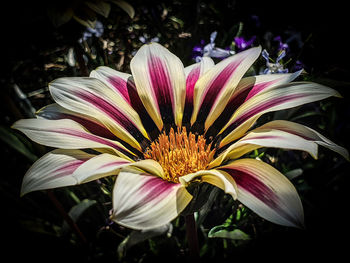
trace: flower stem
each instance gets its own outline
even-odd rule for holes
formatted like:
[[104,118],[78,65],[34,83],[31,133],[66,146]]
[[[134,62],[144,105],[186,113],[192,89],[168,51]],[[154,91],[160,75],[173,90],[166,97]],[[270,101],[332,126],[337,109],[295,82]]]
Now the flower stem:
[[186,232],[189,249],[189,254],[191,262],[198,263],[200,262],[199,249],[197,231],[194,215],[193,213],[185,216]]

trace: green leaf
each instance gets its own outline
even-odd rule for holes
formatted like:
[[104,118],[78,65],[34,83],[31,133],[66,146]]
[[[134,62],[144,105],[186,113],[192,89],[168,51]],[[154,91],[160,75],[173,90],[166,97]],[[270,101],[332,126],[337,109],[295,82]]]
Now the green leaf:
[[183,20],[180,19],[174,16],[171,16],[170,19],[171,20],[176,23],[180,25],[181,29],[184,25],[184,24]]
[[6,143],[11,147],[17,151],[22,154],[26,157],[31,161],[33,162],[37,160],[38,158],[36,155],[31,152],[28,148],[16,135],[12,130],[3,126],[0,126],[0,139]]
[[[74,222],[77,222],[86,210],[98,202],[94,200],[85,199],[76,205],[71,208],[68,214],[71,217]],[[69,232],[70,228],[68,224],[64,221],[63,225],[62,226],[62,233],[65,234],[68,232]]]
[[210,238],[223,238],[235,240],[249,240],[251,239],[249,235],[238,229],[235,229],[231,231],[228,230],[221,225],[213,228],[209,231],[208,236]]
[[209,244],[205,243],[200,250],[200,257],[202,257],[207,253],[208,249],[208,245]]
[[233,218],[233,214],[231,214],[230,217],[228,217],[222,226],[225,227],[230,227],[228,226],[232,225]]
[[291,180],[298,177],[303,174],[303,170],[300,168],[296,168],[298,169],[294,169],[285,173],[285,176],[290,180]]
[[[127,249],[135,245],[153,237],[161,235],[167,233],[168,237],[172,233],[173,227],[171,223],[152,229],[146,230],[134,230],[122,241],[118,247],[117,251],[118,253],[119,259],[121,259],[125,256]],[[154,243],[150,242],[151,250]]]
[[236,216],[236,221],[239,221],[241,218],[242,213],[241,210],[237,209]]

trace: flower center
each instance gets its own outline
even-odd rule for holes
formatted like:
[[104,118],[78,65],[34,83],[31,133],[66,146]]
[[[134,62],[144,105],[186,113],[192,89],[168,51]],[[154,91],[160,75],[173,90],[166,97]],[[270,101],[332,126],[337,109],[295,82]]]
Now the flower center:
[[199,171],[207,168],[208,165],[213,158],[216,149],[211,150],[211,143],[207,145],[206,141],[202,135],[197,137],[192,133],[187,134],[186,128],[184,126],[182,129],[178,128],[176,133],[172,127],[168,136],[164,131],[156,141],[152,142],[149,148],[145,151],[144,156],[145,159],[152,159],[158,162],[162,167],[165,173],[165,179],[171,182],[178,183],[181,176]]

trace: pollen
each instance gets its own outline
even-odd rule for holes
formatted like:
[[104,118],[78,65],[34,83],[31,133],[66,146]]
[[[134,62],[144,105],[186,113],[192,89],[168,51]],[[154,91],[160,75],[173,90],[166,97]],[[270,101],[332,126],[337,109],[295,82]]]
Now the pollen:
[[206,140],[202,135],[198,136],[190,132],[188,134],[184,126],[182,129],[178,128],[176,133],[172,127],[168,135],[164,132],[159,136],[157,140],[151,143],[150,147],[145,150],[144,157],[146,159],[152,159],[158,162],[162,167],[165,173],[165,179],[171,182],[178,183],[179,181],[179,177],[202,170],[206,169],[213,158],[216,149],[211,150],[211,143],[206,145]]

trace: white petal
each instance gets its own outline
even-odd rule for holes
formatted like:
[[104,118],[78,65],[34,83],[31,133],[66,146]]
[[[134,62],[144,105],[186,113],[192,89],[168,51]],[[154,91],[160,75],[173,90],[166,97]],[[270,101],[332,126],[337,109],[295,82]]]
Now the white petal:
[[35,162],[27,172],[23,179],[21,191],[21,195],[23,195],[33,191],[40,190],[49,189],[66,186],[74,185],[78,183],[72,174],[78,167],[91,158],[92,158],[96,155],[89,154],[79,150],[66,150],[58,149],[48,153]]
[[312,155],[317,160],[318,148],[317,144],[312,141],[303,138],[297,135],[287,132],[279,130],[271,129],[262,129],[258,128],[249,132],[249,133],[229,147],[216,158],[211,163],[209,167],[212,167],[220,165],[223,162],[228,159],[236,159],[247,153],[259,148],[263,147],[280,148],[294,150],[298,150],[305,151]]
[[151,174],[158,176],[163,177],[163,171],[161,166],[156,161],[150,160],[142,160],[135,162],[130,161],[116,156],[108,153],[103,153],[89,160],[79,167],[73,174],[79,183],[83,183],[98,179],[104,177],[112,175],[116,175],[121,168],[133,166],[148,172]]
[[207,130],[222,112],[233,94],[238,83],[249,68],[258,57],[261,51],[260,47],[252,48],[237,54],[222,61],[206,72],[197,82],[195,86],[194,97],[194,108],[191,123],[192,125],[198,119],[199,122],[205,121],[205,127]]
[[56,103],[54,103],[46,106],[36,112],[36,117],[40,119],[55,120],[66,119],[70,119],[80,124],[90,132],[95,135],[105,138],[112,139],[116,140],[116,136],[105,126],[102,123],[91,118],[69,110],[62,107]]
[[303,137],[305,140],[312,141],[317,144],[325,147],[338,153],[344,157],[345,159],[349,160],[349,154],[348,150],[336,144],[322,135],[316,131],[304,125],[293,122],[282,120],[278,120],[272,121],[256,129],[257,130],[270,129],[274,129],[283,131]]
[[132,77],[131,75],[126,73],[120,72],[105,66],[101,66],[90,72],[90,77],[95,78],[100,80],[113,91],[117,93],[121,96],[130,104],[130,98],[128,90],[129,86],[129,85],[133,85],[133,80],[131,84],[130,79],[131,81]]
[[316,83],[308,82],[294,82],[287,84],[278,86],[272,89],[257,94],[242,104],[227,123],[220,133],[224,133],[224,137],[220,144],[221,147],[241,137],[254,123],[261,115],[268,112],[291,108],[312,102],[320,100],[333,96],[340,96],[338,92],[332,89]]
[[225,193],[230,194],[235,200],[237,197],[237,187],[234,180],[233,180],[231,176],[227,175],[225,172],[218,170],[201,170],[201,171],[183,176],[179,178],[181,185],[182,183],[185,187],[186,186],[192,181],[196,179],[200,179],[200,182],[205,182],[213,185],[225,191]]
[[124,226],[134,229],[152,229],[167,224],[178,216],[193,198],[181,184],[175,184],[164,180],[156,176],[146,174],[127,171],[121,171],[117,178],[113,192],[113,212],[112,219],[116,222]]
[[183,64],[178,57],[177,57],[161,45],[156,43],[152,43],[144,45],[140,48],[132,60],[130,66],[139,96],[148,112],[159,129],[162,130],[163,126],[163,122],[173,124],[174,122],[177,126],[181,126],[185,101],[186,82]]
[[212,59],[208,57],[203,57],[201,61],[198,63],[193,64],[189,66],[184,69],[186,77],[186,96],[184,112],[184,118],[183,122],[189,124],[193,109],[194,97],[194,91],[195,85],[199,78],[215,65]]
[[67,119],[56,120],[36,119],[23,119],[14,123],[12,127],[21,131],[25,134],[32,140],[40,144],[52,147],[67,149],[76,149],[99,148],[104,148],[111,149],[124,158],[128,158],[127,156],[133,155],[125,147],[118,142],[107,139],[90,133],[82,126],[73,120]]
[[49,87],[51,95],[58,104],[65,108],[84,116],[87,116],[91,119],[102,124],[106,127],[119,138],[135,148],[141,150],[140,144],[148,136],[137,113],[121,95],[110,88],[97,78],[89,78],[73,77],[71,78],[60,78],[50,83]]
[[218,169],[226,172],[233,177],[237,185],[238,193],[238,200],[260,216],[274,223],[287,226],[300,227],[304,226],[304,215],[301,201],[295,188],[288,179],[277,170],[264,162],[253,159],[240,159],[224,166]]
[[302,72],[297,72],[290,74],[277,74],[263,75],[253,76],[242,78],[235,89],[233,94],[229,100],[223,111],[206,133],[210,136],[216,136],[219,131],[225,126],[235,112],[240,106],[242,104],[250,98],[260,93],[265,92],[274,88],[277,86],[288,83],[294,80]]

